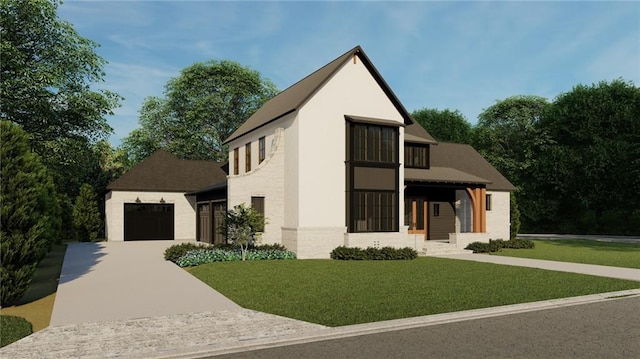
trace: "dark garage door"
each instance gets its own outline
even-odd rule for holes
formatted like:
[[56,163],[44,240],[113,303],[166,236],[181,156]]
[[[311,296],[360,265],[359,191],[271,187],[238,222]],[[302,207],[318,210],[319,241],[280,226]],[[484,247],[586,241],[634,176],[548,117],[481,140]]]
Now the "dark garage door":
[[143,240],[174,240],[174,204],[124,204],[124,241]]

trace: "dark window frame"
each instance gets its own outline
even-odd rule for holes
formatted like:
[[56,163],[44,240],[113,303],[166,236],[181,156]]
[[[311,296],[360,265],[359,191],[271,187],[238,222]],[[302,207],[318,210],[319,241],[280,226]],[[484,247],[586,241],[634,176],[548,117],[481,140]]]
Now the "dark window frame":
[[[399,171],[400,167],[399,158],[399,126],[380,124],[361,123],[347,120],[346,125],[346,184],[347,188],[346,199],[346,224],[348,233],[398,232],[400,223],[399,214]],[[355,168],[394,168],[394,190],[382,189],[359,189],[355,187]],[[374,206],[369,204],[369,200],[378,203]],[[362,198],[366,198],[364,204]]]
[[[430,150],[429,145],[422,145],[410,143],[404,145],[404,168],[415,168],[430,169]],[[424,153],[418,153],[418,151],[422,152]]]
[[486,211],[491,211],[492,209],[492,194],[486,194],[485,199],[485,207]]
[[[263,215],[264,218],[265,214],[265,197],[263,196],[252,196],[251,199],[251,207],[257,212]],[[264,232],[265,228],[264,227],[264,222],[262,227],[255,230],[258,232]]]
[[434,203],[433,206],[433,216],[435,217],[439,217],[440,215],[440,204],[438,203]]
[[234,150],[234,167],[233,171],[234,175],[238,175],[239,173],[239,147],[236,147]]
[[266,150],[266,140],[264,136],[259,138],[259,164],[263,162],[265,160]]
[[245,172],[250,172],[251,170],[251,143],[247,143],[245,146]]

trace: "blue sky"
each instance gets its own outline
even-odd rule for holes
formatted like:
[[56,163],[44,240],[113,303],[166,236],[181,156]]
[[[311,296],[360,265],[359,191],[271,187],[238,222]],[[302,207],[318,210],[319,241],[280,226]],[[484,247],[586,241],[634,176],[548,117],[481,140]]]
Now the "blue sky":
[[580,83],[589,85],[604,80],[620,78],[640,86],[640,2],[288,2],[141,1],[66,1],[58,8],[59,17],[72,23],[81,35],[99,43],[98,53],[107,60],[105,82],[96,87],[113,90],[126,98],[108,121],[115,131],[109,140],[115,145],[138,125],[137,118],[143,99],[148,96],[162,96],[165,82],[189,65],[210,59],[230,59],[256,70],[283,90],[356,45],[361,45],[378,70],[409,111],[426,107],[431,108],[460,110],[471,123],[475,123],[479,113],[499,100],[515,95],[538,95],[550,99]]

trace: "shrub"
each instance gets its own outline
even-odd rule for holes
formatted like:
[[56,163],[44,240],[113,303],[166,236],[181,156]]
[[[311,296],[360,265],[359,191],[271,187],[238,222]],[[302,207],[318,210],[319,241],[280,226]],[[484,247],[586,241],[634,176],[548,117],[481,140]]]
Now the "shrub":
[[488,243],[484,242],[473,242],[468,245],[465,249],[471,250],[475,253],[486,253],[499,252],[502,248],[523,249],[530,249],[535,247],[535,243],[529,240],[524,240],[518,239],[506,241],[500,240],[492,240],[490,239]]
[[88,241],[94,242],[97,238],[101,225],[100,214],[98,209],[98,205],[93,187],[89,184],[85,183],[80,188],[80,192],[76,199],[72,213],[72,223],[79,241],[85,242]]
[[[202,248],[189,251],[175,262],[181,267],[194,266],[215,262],[232,261],[243,260],[242,255],[242,250],[238,247],[232,249]],[[246,250],[245,255],[245,260],[275,260],[296,259],[296,254],[285,249],[278,249],[281,247],[271,246],[264,246],[268,248],[279,248],[277,249],[261,249],[254,248]]]
[[4,315],[0,315],[0,327],[2,331],[2,335],[0,335],[0,348],[5,346],[21,339],[33,333],[32,324],[28,321],[21,317]]
[[409,247],[401,248],[385,247],[381,248],[369,247],[365,249],[354,247],[339,246],[332,251],[330,255],[331,258],[337,260],[408,260],[415,259],[418,254],[415,250]]
[[197,242],[188,242],[174,245],[166,249],[164,253],[164,258],[175,263],[182,257],[190,251],[191,251],[208,247],[208,245]]

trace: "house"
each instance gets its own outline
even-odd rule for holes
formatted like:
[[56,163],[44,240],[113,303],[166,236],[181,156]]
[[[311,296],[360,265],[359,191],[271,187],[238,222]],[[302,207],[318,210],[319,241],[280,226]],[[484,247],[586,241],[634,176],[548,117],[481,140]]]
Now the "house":
[[263,243],[279,243],[296,252],[299,258],[327,258],[334,248],[342,245],[363,247],[408,246],[427,253],[460,250],[470,242],[509,238],[509,194],[515,187],[470,146],[437,142],[411,117],[359,45],[269,100],[228,138],[229,154],[227,181],[212,177],[208,186],[185,192],[185,198],[195,198],[196,207],[193,216],[194,239],[211,242],[216,234],[216,214],[241,203],[251,204],[269,218],[262,237]]

